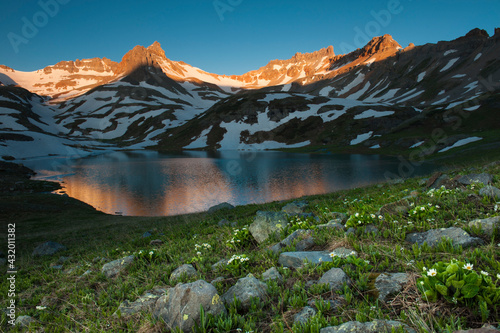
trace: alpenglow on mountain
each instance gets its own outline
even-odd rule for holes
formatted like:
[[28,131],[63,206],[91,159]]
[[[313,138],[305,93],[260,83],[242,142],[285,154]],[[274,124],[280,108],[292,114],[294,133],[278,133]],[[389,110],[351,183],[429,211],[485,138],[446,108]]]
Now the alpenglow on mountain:
[[500,29],[491,38],[484,30],[474,29],[464,36],[451,41],[416,46],[412,44],[404,48],[388,35],[373,38],[365,47],[343,55],[335,55],[333,46],[312,53],[298,54],[287,60],[274,60],[259,69],[240,76],[227,76],[208,73],[181,61],[170,61],[158,41],[147,47],[137,46],[124,55],[119,63],[103,58],[63,61],[33,72],[22,72],[0,65],[0,155],[6,159],[17,159],[51,155],[82,156],[105,150],[148,148],[165,151],[175,151],[184,149],[231,150],[306,148],[311,151],[332,148],[350,151],[396,151],[414,149],[425,155],[468,145],[490,145],[496,143],[500,126],[498,115],[500,104]]

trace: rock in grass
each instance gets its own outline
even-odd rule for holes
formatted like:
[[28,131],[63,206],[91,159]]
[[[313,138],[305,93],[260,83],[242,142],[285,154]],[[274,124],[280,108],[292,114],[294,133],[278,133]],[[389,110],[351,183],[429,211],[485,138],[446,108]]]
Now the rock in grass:
[[500,229],[500,216],[496,216],[494,217],[483,219],[477,219],[470,222],[469,223],[469,227],[473,227],[480,228],[482,232],[486,234],[491,236],[493,233],[495,229]]
[[51,256],[61,251],[66,251],[67,249],[66,247],[58,243],[50,241],[48,241],[36,247],[32,253],[32,256]]
[[209,314],[215,317],[221,314],[226,314],[227,310],[217,292],[216,288],[211,284],[203,280],[199,280],[195,282],[184,284],[179,284],[170,290],[168,295],[162,296],[157,302],[154,312],[155,317],[164,321],[169,330],[179,329],[183,332],[191,332],[196,324],[200,326],[200,307],[204,308],[205,316]]
[[286,205],[282,208],[282,212],[283,212],[290,215],[294,215],[304,213],[304,210],[308,207],[308,203],[305,201],[296,201]]
[[331,255],[340,257],[345,258],[351,255],[357,256],[357,252],[346,248],[341,247],[333,250],[332,252],[318,251],[308,251],[286,252],[280,254],[278,261],[282,266],[296,269],[300,268],[307,262],[314,264],[319,264],[323,262],[331,262],[332,260]]
[[184,276],[188,278],[194,277],[198,274],[195,268],[190,264],[184,264],[173,271],[170,276],[170,280],[174,281]]
[[102,272],[105,276],[109,278],[113,278],[116,276],[129,266],[133,262],[135,257],[132,255],[130,256],[115,260],[106,264],[102,267]]
[[143,233],[142,238],[148,238],[152,236],[152,233],[149,231],[145,231],[147,232]]
[[[310,239],[309,243],[312,239],[311,235],[312,231],[310,230],[306,230],[300,229],[295,231],[283,240],[272,247],[271,246],[271,251],[272,251],[277,254],[282,249],[286,247],[291,245],[294,240],[301,238],[301,240]],[[302,245],[302,249],[298,249],[298,251],[302,251],[303,250],[308,247],[305,243],[305,248]]]
[[492,175],[486,173],[483,173],[479,174],[471,174],[462,176],[456,180],[461,184],[465,185],[469,185],[475,183],[481,183],[485,185],[486,185],[490,184],[493,180],[493,179]]
[[208,213],[214,213],[221,210],[225,209],[230,210],[230,209],[234,209],[234,206],[226,202],[210,207],[208,210]]
[[500,200],[500,191],[498,188],[491,186],[486,186],[479,191],[479,195],[484,196],[482,197],[487,197],[493,200]]
[[486,323],[483,327],[475,329],[463,330],[459,330],[452,332],[455,333],[496,333],[500,332],[500,330],[491,325],[487,324]]
[[273,267],[269,269],[262,274],[262,280],[265,281],[271,280],[275,280],[279,282],[283,282],[283,277],[275,267]]
[[22,316],[18,316],[15,321],[15,325],[18,325],[22,327],[29,327],[31,323],[35,322],[35,319],[30,316],[24,315]]
[[288,220],[286,214],[281,212],[272,212],[258,211],[255,216],[254,221],[248,228],[250,232],[254,238],[258,243],[261,243],[268,239],[271,235],[277,232],[288,225]]
[[303,324],[307,323],[310,319],[316,315],[316,310],[310,306],[306,306],[298,313],[294,316],[294,324]]
[[389,297],[398,293],[403,289],[404,285],[406,285],[408,281],[408,274],[404,273],[382,273],[376,278],[375,283],[375,287],[379,293],[378,299],[383,302],[387,302]]
[[352,283],[347,275],[342,269],[338,268],[333,268],[328,271],[318,280],[318,284],[329,284],[332,291],[340,290],[342,289],[344,284],[350,285]]
[[404,332],[411,333],[416,333],[416,331],[405,324],[397,321],[383,320],[373,320],[375,321],[362,323],[357,321],[353,321],[347,322],[339,326],[322,328],[319,333],[381,333],[390,333],[394,331],[399,332],[397,330],[402,328]]
[[423,245],[425,241],[430,247],[434,247],[441,242],[443,238],[450,239],[455,247],[461,246],[464,248],[478,245],[482,245],[484,242],[480,238],[472,237],[466,232],[462,228],[451,227],[450,228],[432,229],[428,231],[419,233],[411,233],[406,236],[406,241],[410,243],[415,243],[419,245]]
[[241,306],[244,310],[248,310],[251,305],[252,299],[256,298],[262,301],[268,298],[267,289],[267,285],[257,279],[253,276],[249,274],[247,277],[239,279],[236,284],[229,289],[222,297],[223,301],[227,304],[233,304],[235,298],[241,302]]
[[137,300],[133,302],[125,301],[121,303],[116,311],[112,316],[119,317],[126,317],[131,316],[140,312],[152,312],[154,308],[156,303],[160,296],[154,294],[146,293],[138,298]]

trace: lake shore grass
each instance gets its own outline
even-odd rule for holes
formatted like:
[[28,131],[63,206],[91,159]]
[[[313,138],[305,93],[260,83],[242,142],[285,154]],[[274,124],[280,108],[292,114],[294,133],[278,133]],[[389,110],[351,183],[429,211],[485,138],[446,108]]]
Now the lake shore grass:
[[[219,277],[223,277],[215,285],[219,294],[223,294],[241,278],[251,273],[258,278],[269,268],[276,267],[285,279],[283,283],[267,282],[269,298],[247,310],[228,306],[228,314],[210,322],[198,332],[319,332],[320,328],[355,320],[363,322],[379,319],[399,320],[419,332],[452,332],[459,329],[476,328],[488,323],[498,327],[500,319],[500,308],[497,303],[484,309],[471,302],[453,304],[440,297],[434,302],[427,302],[417,287],[417,279],[424,275],[423,267],[431,267],[439,261],[449,262],[453,259],[474,264],[474,270],[488,272],[496,286],[500,288],[500,239],[498,231],[488,236],[469,226],[471,220],[499,215],[498,203],[478,195],[482,185],[471,186],[436,197],[430,196],[422,178],[413,178],[328,194],[311,196],[299,199],[308,201],[307,213],[312,213],[318,219],[302,219],[314,231],[314,243],[310,250],[330,251],[341,246],[357,251],[359,258],[370,262],[370,267],[341,263],[353,281],[353,285],[338,292],[322,287],[305,288],[308,282],[318,280],[327,269],[328,265],[308,265],[299,269],[286,269],[278,264],[278,256],[269,251],[269,247],[288,235],[293,230],[287,227],[279,234],[260,244],[250,238],[242,240],[241,246],[229,246],[241,229],[250,225],[258,211],[281,211],[282,207],[295,200],[240,206],[210,214],[204,213],[167,217],[135,217],[106,215],[72,198],[45,193],[53,184],[29,180],[21,175],[5,177],[1,195],[0,238],[6,245],[8,224],[16,223],[16,302],[18,315],[28,315],[35,319],[29,331],[65,332],[166,332],[165,324],[146,311],[129,317],[112,316],[123,301],[134,301],[146,292],[158,288],[168,289],[180,282],[189,282],[201,279],[210,282]],[[365,225],[360,225],[352,235],[336,229],[320,229],[315,226],[329,222],[334,211],[353,216],[357,213],[376,213],[383,206],[409,196],[412,192],[412,207],[431,206],[440,208],[424,219],[416,219],[407,214],[389,214],[376,223],[379,233],[365,233]],[[459,227],[484,241],[484,245],[467,249],[455,248],[444,240],[436,248],[414,246],[404,240],[408,233],[448,227]],[[486,172],[493,175],[493,186],[500,187],[500,164],[488,164],[499,158],[496,150],[486,154],[473,151],[446,161],[449,176]],[[382,272],[402,272],[410,274],[410,283],[389,303],[379,303],[373,286],[374,280]],[[107,278],[101,271],[104,263],[132,255],[137,256],[132,265],[114,279]],[[36,246],[47,241],[56,241],[69,249],[52,257],[34,257],[30,254]],[[293,316],[311,302],[321,309],[306,325],[293,324]],[[234,255],[246,255],[249,259],[248,264],[237,269],[225,268],[213,269],[212,265],[222,260],[228,260]],[[177,267],[190,262],[197,270],[198,277],[173,281],[169,276]],[[19,326],[11,327],[8,323],[9,318],[2,312],[0,330],[16,332],[27,331]],[[3,265],[1,288],[2,295],[7,295],[8,285]],[[344,302],[339,309],[330,309],[325,302],[340,299]],[[293,243],[281,251],[293,251],[297,242]],[[236,225],[217,225],[223,219]],[[6,308],[9,300],[5,297],[0,306]],[[210,244],[209,248],[199,249],[201,244]],[[149,259],[139,253],[153,253]],[[161,243],[150,244],[153,239],[160,239]],[[69,259],[59,264],[61,255]],[[151,237],[143,237],[144,232],[149,232]]]

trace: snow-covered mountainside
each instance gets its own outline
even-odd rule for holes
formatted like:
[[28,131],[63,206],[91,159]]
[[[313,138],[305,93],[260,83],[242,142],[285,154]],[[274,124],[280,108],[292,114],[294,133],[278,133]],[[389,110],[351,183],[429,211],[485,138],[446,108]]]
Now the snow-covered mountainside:
[[240,76],[227,76],[208,73],[183,62],[169,60],[158,42],[148,47],[136,46],[117,63],[105,58],[62,62],[34,72],[20,72],[0,65],[0,83],[1,87],[0,154],[19,158],[43,155],[47,150],[30,151],[23,136],[40,137],[39,141],[58,142],[48,154],[64,154],[64,147],[85,147],[84,152],[112,146],[116,149],[133,149],[149,147],[164,150],[193,149],[268,149],[288,147],[321,146],[349,147],[358,145],[374,149],[388,147],[413,148],[435,139],[431,137],[433,129],[444,128],[448,135],[436,145],[441,149],[480,140],[468,140],[482,136],[474,132],[496,131],[500,125],[495,121],[500,79],[500,29],[491,37],[483,30],[476,29],[453,41],[402,48],[389,34],[374,38],[364,47],[344,55],[336,55],[332,46],[313,53],[297,54],[289,60],[274,60],[265,66]]

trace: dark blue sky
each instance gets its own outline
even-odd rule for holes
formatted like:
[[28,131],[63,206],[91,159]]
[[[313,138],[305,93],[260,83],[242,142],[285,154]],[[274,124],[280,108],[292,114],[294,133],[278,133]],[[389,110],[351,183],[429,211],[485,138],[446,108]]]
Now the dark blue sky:
[[[298,52],[311,52],[333,44],[336,54],[342,54],[363,46],[369,37],[389,33],[404,47],[412,42],[418,45],[441,40],[450,40],[463,35],[475,27],[486,29],[491,36],[495,27],[500,27],[500,0],[385,0],[381,1],[361,0],[352,2],[327,0],[180,0],[153,0],[139,1],[119,0],[26,0],[3,2],[0,14],[0,63],[19,70],[36,70],[60,61],[97,57],[106,57],[119,62],[125,53],[136,45],[148,46],[156,40],[160,42],[168,58],[183,61],[207,71],[219,74],[240,74],[263,66],[273,59],[288,59]],[[32,24],[38,31],[28,28]],[[52,3],[58,3],[58,9]]]

